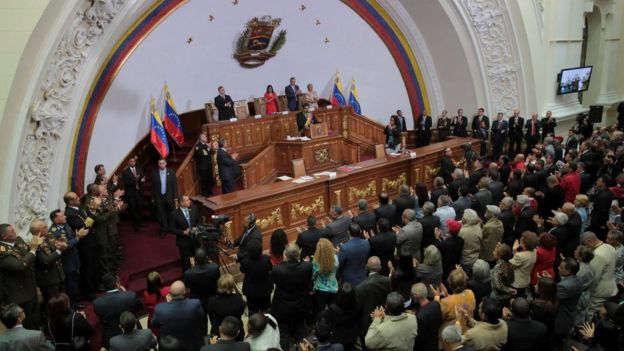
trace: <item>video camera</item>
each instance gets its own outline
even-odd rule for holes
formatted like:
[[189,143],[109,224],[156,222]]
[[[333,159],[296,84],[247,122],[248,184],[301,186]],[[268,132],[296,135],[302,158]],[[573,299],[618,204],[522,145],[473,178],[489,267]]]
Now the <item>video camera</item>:
[[192,228],[190,232],[190,236],[203,241],[219,241],[219,240],[223,234],[222,226],[230,220],[229,215],[212,215],[210,224],[206,225],[200,225]]

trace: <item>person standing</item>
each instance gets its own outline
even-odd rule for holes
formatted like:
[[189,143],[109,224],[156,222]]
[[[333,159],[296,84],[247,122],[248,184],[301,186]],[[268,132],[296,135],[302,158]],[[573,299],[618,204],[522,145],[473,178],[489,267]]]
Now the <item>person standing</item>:
[[196,207],[192,206],[190,198],[186,195],[183,195],[178,198],[179,207],[171,212],[169,224],[169,231],[176,235],[176,245],[179,249],[182,267],[184,272],[191,267],[190,259],[193,255],[198,245],[196,238],[192,235],[191,231],[199,225],[199,215]]
[[309,106],[309,107],[314,109],[318,108],[318,103],[319,99],[318,94],[314,89],[313,85],[311,83],[307,84],[307,90],[304,96],[304,100]]
[[489,131],[490,125],[489,116],[484,115],[484,108],[479,108],[476,115],[473,116],[472,124],[472,128],[473,134],[474,135],[477,130],[481,128],[482,128],[482,123],[484,124],[484,128]]
[[128,311],[126,311],[121,314],[119,323],[123,333],[110,339],[110,351],[148,350],[153,349],[157,346],[157,339],[152,333],[150,329],[144,329],[140,330],[136,329],[137,319],[135,315]]
[[164,158],[158,159],[158,168],[153,172],[151,184],[152,186],[151,192],[152,202],[156,208],[157,218],[160,225],[160,230],[159,234],[162,238],[166,232],[168,227],[168,217],[174,208],[174,200],[177,195],[177,181],[175,172],[167,167],[167,162]]
[[418,136],[417,147],[429,145],[431,137],[432,117],[426,114],[426,110],[423,109],[421,115],[417,117],[415,126],[415,130],[418,132]]
[[524,118],[519,116],[521,110],[515,109],[512,116],[509,120],[509,144],[508,153],[513,157],[520,153],[521,146],[524,133],[523,134],[524,124]]
[[272,85],[268,85],[266,89],[266,91],[264,95],[265,101],[265,105],[266,115],[271,115],[276,113],[278,109],[277,102],[277,96],[273,89]]
[[404,298],[397,292],[391,292],[386,299],[385,307],[379,306],[372,312],[373,320],[365,337],[365,343],[368,348],[382,350],[411,350],[413,349],[418,327],[416,317],[412,314],[404,313]]
[[15,303],[9,303],[0,310],[0,320],[4,326],[8,329],[0,334],[0,350],[26,350],[51,351],[55,350],[54,346],[48,341],[43,333],[36,327],[26,328],[26,320],[29,316],[25,314],[25,310]]
[[396,113],[397,118],[398,117],[399,125],[401,129],[401,132],[403,132],[407,131],[408,128],[407,127],[406,118],[403,116],[402,111],[403,110],[397,110]]
[[236,255],[237,261],[241,262],[247,255],[247,248],[249,244],[253,241],[258,241],[262,244],[262,234],[259,228],[256,224],[256,217],[254,213],[250,213],[245,220],[244,226],[244,230],[242,234],[239,239],[235,241],[234,245],[238,247],[238,251]]
[[554,135],[555,129],[557,125],[556,119],[552,117],[552,113],[551,111],[547,111],[546,113],[546,117],[541,120],[542,132],[542,141],[550,134]]
[[525,154],[528,155],[532,152],[533,147],[540,141],[540,135],[541,123],[538,119],[537,113],[533,113],[530,120],[527,121],[525,126],[526,128],[526,143],[527,143],[526,147]]
[[450,135],[451,129],[451,119],[448,115],[448,111],[445,109],[446,110],[442,110],[441,114],[438,118],[437,123],[438,137],[438,141],[445,141],[448,137]]
[[349,240],[340,246],[340,250],[338,252],[338,259],[339,263],[338,268],[342,283],[346,282],[350,283],[352,287],[356,288],[359,283],[365,279],[366,275],[366,265],[370,250],[370,244],[367,240],[363,238],[363,234],[359,225],[355,223],[351,223],[348,228]]
[[43,306],[47,306],[47,301],[54,295],[64,291],[64,283],[65,277],[61,257],[63,253],[68,247],[67,239],[63,238],[55,240],[49,232],[47,224],[42,220],[36,220],[31,223],[29,230],[32,235],[40,237],[42,242],[36,253],[35,273],[37,284],[42,294],[43,302]]
[[219,121],[226,121],[230,119],[235,117],[234,108],[234,104],[232,98],[228,95],[226,95],[225,90],[223,86],[219,86],[218,91],[219,95],[214,98],[214,103],[218,110],[218,117]]
[[295,77],[291,77],[289,85],[285,87],[285,92],[287,99],[287,103],[289,111],[297,111],[299,106],[298,105],[298,98],[301,94],[299,87],[296,83]]
[[[16,232],[10,224],[0,224],[0,282],[0,295],[4,303],[15,303],[26,313],[26,317],[22,319],[25,328],[36,329],[40,328],[39,319],[39,308],[37,294],[37,289],[34,270],[36,258],[36,253],[43,241],[39,236],[33,236],[30,242],[26,243]],[[8,328],[12,327],[5,324]]]
[[468,124],[467,119],[468,118],[463,115],[463,110],[464,109],[460,108],[457,110],[457,116],[454,117],[451,123],[451,126],[453,130],[453,134],[454,136],[463,137],[467,137],[467,129],[466,129]]
[[237,161],[238,157],[238,153],[229,154],[226,149],[227,143],[225,139],[220,139],[218,143],[217,159],[220,179],[222,184],[222,193],[225,194],[235,191],[235,181],[238,171],[239,167]]
[[318,123],[314,115],[310,110],[310,106],[308,103],[304,103],[303,107],[303,111],[299,112],[296,117],[296,122],[299,131],[302,137],[307,129],[309,131],[310,125]]
[[143,225],[142,220],[142,197],[141,184],[146,181],[143,171],[136,165],[137,157],[131,157],[128,162],[128,166],[122,171],[122,182],[124,186],[124,202],[128,204],[128,210],[132,217],[134,230],[138,232]]
[[505,141],[508,133],[509,127],[508,122],[503,119],[504,116],[502,112],[497,113],[497,118],[492,124],[492,128],[491,130],[492,134],[493,158],[498,159],[502,153]]
[[200,182],[200,187],[201,195],[206,196],[212,196],[212,189],[214,185],[213,176],[213,165],[212,158],[215,153],[215,149],[211,147],[208,141],[208,136],[204,133],[200,133],[199,140],[194,149],[194,156]]

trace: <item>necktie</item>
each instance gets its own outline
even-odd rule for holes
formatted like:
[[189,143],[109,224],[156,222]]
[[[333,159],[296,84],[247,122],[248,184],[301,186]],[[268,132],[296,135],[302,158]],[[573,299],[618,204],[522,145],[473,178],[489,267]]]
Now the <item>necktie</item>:
[[531,134],[534,135],[536,134],[535,122],[533,119],[532,123],[532,127]]
[[134,167],[132,167],[131,170],[135,178],[137,177],[137,175],[136,171]]
[[188,209],[184,208],[186,209],[183,209],[183,212],[186,220],[189,227],[190,229],[191,225],[190,217]]
[[498,130],[500,131],[502,128],[502,122],[498,122]]

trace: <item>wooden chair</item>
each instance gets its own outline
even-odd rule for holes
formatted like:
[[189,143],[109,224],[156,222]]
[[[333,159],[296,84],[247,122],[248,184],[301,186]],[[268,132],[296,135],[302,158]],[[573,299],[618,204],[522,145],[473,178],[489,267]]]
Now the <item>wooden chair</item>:
[[378,159],[385,158],[386,156],[385,148],[384,144],[376,144],[375,147],[375,158]]
[[260,98],[255,98],[254,101],[255,114],[266,115],[266,101],[264,97],[258,97]]
[[305,164],[303,157],[298,159],[294,159],[292,160],[293,176],[294,178],[298,178],[306,175]]
[[280,111],[289,111],[288,108],[287,97],[284,95],[280,95],[277,97],[278,109]]
[[239,119],[243,119],[249,117],[249,108],[247,102],[247,100],[238,100],[240,101],[235,101],[234,104],[235,117]]
[[205,107],[206,117],[208,123],[212,123],[217,122],[217,118],[216,118],[218,114],[216,106],[213,102],[208,102],[210,103],[205,103]]

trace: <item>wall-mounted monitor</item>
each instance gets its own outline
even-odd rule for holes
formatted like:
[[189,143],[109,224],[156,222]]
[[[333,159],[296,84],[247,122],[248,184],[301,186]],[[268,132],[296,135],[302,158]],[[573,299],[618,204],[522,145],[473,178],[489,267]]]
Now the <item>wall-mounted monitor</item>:
[[590,80],[593,66],[585,66],[576,68],[562,69],[558,77],[558,81],[557,94],[561,95],[571,93],[576,93],[588,90]]

